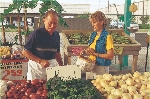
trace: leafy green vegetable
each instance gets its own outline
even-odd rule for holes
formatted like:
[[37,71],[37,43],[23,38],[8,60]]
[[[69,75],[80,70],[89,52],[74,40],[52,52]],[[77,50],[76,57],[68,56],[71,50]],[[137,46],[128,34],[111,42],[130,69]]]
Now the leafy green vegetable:
[[66,81],[61,80],[61,78],[56,76],[52,78],[47,81],[46,86],[47,90],[49,91],[48,95],[49,99],[101,99],[100,96],[100,92],[95,88],[91,82],[92,81],[87,80],[79,79],[66,80]]

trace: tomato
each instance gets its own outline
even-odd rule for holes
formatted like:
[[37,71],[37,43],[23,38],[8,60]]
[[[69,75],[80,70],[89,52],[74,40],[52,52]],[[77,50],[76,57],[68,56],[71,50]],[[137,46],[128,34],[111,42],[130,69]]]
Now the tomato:
[[33,98],[35,94],[36,93],[31,93],[29,97],[30,99],[34,99]]
[[39,87],[37,91],[43,91],[43,87]]
[[29,99],[29,97],[28,96],[24,96],[20,99]]
[[26,96],[30,96],[31,92],[30,91],[26,91],[25,94]]
[[42,84],[46,83],[46,80],[42,79],[41,79],[38,81]]
[[36,94],[42,95],[43,91],[37,91]]
[[30,84],[35,85],[39,84],[39,79],[35,79],[30,82],[32,83]]
[[19,99],[20,95],[21,94],[15,94],[14,97],[15,99]]
[[48,92],[43,92],[41,96],[45,97],[46,99]]
[[8,98],[13,98],[15,94],[15,92],[11,90],[12,91],[7,91],[6,95],[7,95]]

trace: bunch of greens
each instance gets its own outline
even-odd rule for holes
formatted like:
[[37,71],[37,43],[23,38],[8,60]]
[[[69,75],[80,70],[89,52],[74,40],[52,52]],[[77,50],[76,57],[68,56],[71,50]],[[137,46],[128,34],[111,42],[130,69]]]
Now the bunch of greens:
[[87,80],[79,79],[66,80],[66,81],[61,80],[61,78],[56,76],[52,78],[47,81],[46,86],[47,90],[49,91],[48,96],[49,99],[101,99],[100,96],[101,98],[99,91],[95,88],[91,82],[92,81]]

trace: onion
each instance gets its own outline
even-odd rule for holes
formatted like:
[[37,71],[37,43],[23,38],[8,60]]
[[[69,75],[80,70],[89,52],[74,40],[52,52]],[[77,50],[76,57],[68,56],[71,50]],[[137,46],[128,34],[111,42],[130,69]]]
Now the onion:
[[101,75],[96,75],[96,79],[102,79],[103,76]]
[[100,84],[97,84],[96,87],[99,91],[102,87]]
[[142,85],[141,83],[136,83],[135,86],[136,88],[140,89]]
[[148,93],[146,91],[142,91],[140,94],[143,96],[148,96]]
[[133,76],[129,73],[125,75],[129,76],[127,77],[130,78]]
[[111,74],[103,74],[103,78],[107,81],[109,81],[113,80],[113,78]]
[[118,83],[119,88],[122,84],[126,84],[125,83],[123,80],[119,80]]
[[106,87],[105,89],[109,95],[111,92],[111,91],[115,89],[114,87],[108,87],[110,86]]
[[129,77],[126,81],[126,84],[130,86],[134,85],[134,81],[130,78]]
[[117,81],[112,81],[108,84],[113,87],[117,87]]
[[137,71],[133,73],[133,77],[138,78],[140,78],[141,75],[142,74]]
[[144,80],[145,78],[142,74],[140,77],[141,80]]
[[136,87],[134,86],[127,86],[127,88],[129,92],[136,91]]
[[103,95],[106,99],[108,99],[108,94],[107,93]]
[[139,94],[134,94],[133,97],[133,99],[143,99],[143,97]]
[[118,76],[115,76],[114,74],[113,78],[114,80],[118,80]]
[[135,78],[134,81],[138,83],[142,82],[141,81],[139,78]]
[[132,99],[131,95],[128,93],[123,93],[121,99]]
[[124,80],[128,79],[128,76],[127,75],[123,75],[122,78],[122,80]]
[[119,97],[121,97],[123,93],[123,91],[120,87],[119,89],[115,89],[115,90],[113,94]]
[[118,99],[115,95],[111,94],[107,96],[109,97],[106,99]]
[[100,85],[104,88],[108,86],[107,82],[103,79],[100,81]]
[[106,94],[108,92],[104,89],[106,88],[101,88],[100,91],[102,94]]
[[150,89],[146,89],[145,91],[150,94]]
[[150,77],[150,72],[144,72],[143,75],[147,77]]
[[140,87],[140,91],[142,89],[146,90],[144,89],[147,89],[147,85],[146,84],[142,84],[141,89]]
[[97,78],[96,81],[96,82],[100,82],[101,78]]
[[121,80],[122,79],[122,75],[118,75],[118,80]]
[[124,92],[126,93],[127,91],[127,84],[123,84],[122,83],[121,88],[123,91]]

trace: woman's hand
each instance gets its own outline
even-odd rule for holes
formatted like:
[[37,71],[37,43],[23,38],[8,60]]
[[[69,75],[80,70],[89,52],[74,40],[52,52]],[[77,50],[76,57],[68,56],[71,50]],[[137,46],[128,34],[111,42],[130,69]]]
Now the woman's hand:
[[95,50],[91,48],[87,48],[86,51],[86,53],[90,55],[94,55],[95,54]]

